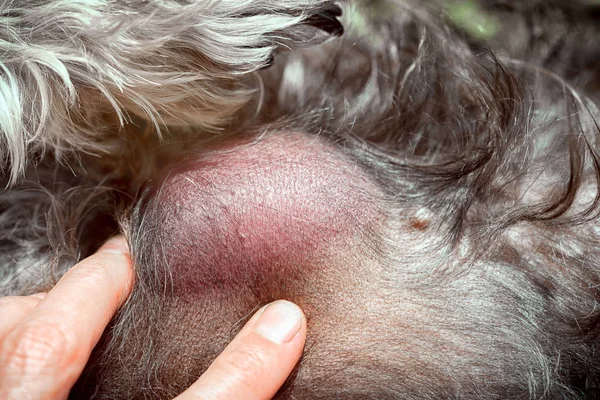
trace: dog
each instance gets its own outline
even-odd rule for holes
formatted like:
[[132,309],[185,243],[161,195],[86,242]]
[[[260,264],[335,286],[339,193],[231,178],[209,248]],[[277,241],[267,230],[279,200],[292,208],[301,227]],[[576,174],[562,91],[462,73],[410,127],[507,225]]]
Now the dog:
[[64,272],[115,232],[126,233],[136,271],[136,285],[131,296],[106,331],[70,398],[121,399],[172,398],[196,380],[258,307],[282,297],[295,302],[306,312],[309,329],[305,353],[276,399],[350,398],[576,399],[597,397],[600,372],[599,349],[600,226],[598,221],[600,168],[597,96],[560,65],[549,65],[543,56],[557,43],[523,50],[497,47],[492,50],[441,20],[433,5],[389,0],[333,4],[325,1],[223,2],[39,2],[29,8],[5,2],[7,45],[3,82],[7,116],[2,123],[6,184],[2,203],[2,294],[27,294],[50,288]]

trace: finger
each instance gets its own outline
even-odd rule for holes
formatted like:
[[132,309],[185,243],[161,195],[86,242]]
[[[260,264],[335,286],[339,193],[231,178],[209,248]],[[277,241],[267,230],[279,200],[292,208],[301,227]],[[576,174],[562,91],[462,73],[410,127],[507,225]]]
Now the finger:
[[301,310],[295,304],[285,301],[277,301],[258,311],[218,358],[213,363],[194,385],[175,399],[178,400],[194,400],[241,399],[254,400],[271,399],[289,376],[301,355],[306,335],[306,320]]
[[39,304],[12,329],[0,343],[0,398],[49,398],[56,399],[65,398],[85,365],[91,352],[109,321],[129,294],[133,279],[125,238],[119,237],[110,240],[95,254],[84,260],[67,272],[64,276]]
[[0,340],[22,319],[38,304],[45,295],[45,293],[39,293],[29,296],[8,296],[0,298],[0,315],[2,315],[2,320],[0,324]]

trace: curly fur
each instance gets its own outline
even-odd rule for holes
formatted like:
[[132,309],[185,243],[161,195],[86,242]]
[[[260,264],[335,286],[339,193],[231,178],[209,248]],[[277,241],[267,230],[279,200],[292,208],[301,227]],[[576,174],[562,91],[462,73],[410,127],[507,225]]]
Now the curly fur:
[[48,0],[44,1],[4,1],[0,6],[0,48],[2,52],[0,90],[4,113],[0,123],[2,135],[1,161],[14,183],[22,175],[32,152],[47,150],[59,155],[68,150],[99,153],[108,151],[102,137],[106,130],[116,130],[132,120],[132,113],[149,120],[159,133],[165,123],[190,123],[215,129],[235,112],[250,98],[255,89],[240,78],[268,64],[275,49],[290,42],[311,39],[300,26],[325,5],[326,1],[285,0],[281,1],[230,0],[170,1]]
[[[226,1],[209,3],[245,26],[234,39],[230,59],[218,59],[222,42],[185,40],[193,18],[186,10],[197,6],[201,16],[215,16],[197,3],[160,4],[174,13],[185,9],[190,23],[164,24],[170,35],[160,35],[140,52],[121,53],[122,79],[137,82],[130,86],[98,78],[118,105],[101,109],[83,102],[83,110],[115,125],[95,125],[93,140],[80,135],[82,149],[109,145],[112,151],[99,160],[84,154],[61,161],[49,156],[2,196],[0,293],[26,293],[50,285],[74,262],[94,250],[98,242],[120,228],[128,234],[137,275],[136,288],[97,348],[71,398],[171,398],[189,385],[232,337],[253,309],[284,294],[308,311],[310,331],[305,356],[277,398],[311,399],[350,398],[572,399],[595,398],[599,392],[600,266],[599,234],[600,168],[597,92],[577,85],[591,81],[595,71],[586,71],[584,80],[566,79],[565,65],[543,62],[546,46],[531,48],[526,57],[522,48],[482,49],[482,44],[439,22],[434,13],[415,4],[391,1],[345,4],[345,37],[277,55],[273,67],[256,73],[261,79],[250,79],[241,73],[257,71],[270,55],[261,45],[242,67],[231,60],[246,47],[234,41],[258,29],[256,40],[275,32],[291,36],[285,26],[269,26],[280,18],[300,23],[302,4],[247,2],[238,8]],[[164,270],[162,223],[155,212],[162,180],[155,178],[191,152],[208,151],[216,133],[206,128],[218,124],[206,102],[233,118],[217,136],[245,136],[254,131],[257,140],[284,130],[309,133],[347,155],[385,191],[387,226],[381,237],[365,228],[362,244],[374,262],[362,271],[335,270],[316,279],[307,272],[296,281],[249,284],[226,296],[199,295],[191,299],[177,296]],[[195,71],[206,63],[218,71],[206,81],[170,76],[174,70]],[[53,117],[80,130],[75,121],[49,112],[40,135],[69,135],[50,129]],[[51,102],[70,110],[68,88],[60,85]],[[114,7],[139,15],[155,15],[133,1]],[[188,120],[189,112],[203,120],[191,127],[172,125],[179,118]],[[228,103],[239,89],[248,95],[246,105]],[[156,28],[140,23],[114,27],[118,31]],[[119,109],[139,114],[119,125]],[[159,89],[143,79],[147,73],[163,82]],[[98,59],[98,71],[107,71],[114,61]],[[164,122],[169,128],[162,142],[155,135]],[[233,88],[219,84],[222,77],[243,86]],[[158,66],[167,68],[169,79],[159,79]],[[89,87],[73,83],[78,97]],[[151,43],[163,43],[154,59]],[[120,53],[118,45],[99,54]],[[19,176],[10,157],[12,180]],[[101,223],[107,231],[89,234]],[[35,77],[21,80],[37,86]],[[91,97],[104,102],[99,90]],[[103,140],[96,134],[110,130]],[[101,13],[110,23],[112,13]]]

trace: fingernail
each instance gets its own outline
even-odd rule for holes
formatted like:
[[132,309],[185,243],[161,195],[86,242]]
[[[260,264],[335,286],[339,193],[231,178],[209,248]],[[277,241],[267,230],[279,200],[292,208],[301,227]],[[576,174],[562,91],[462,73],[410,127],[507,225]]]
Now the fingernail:
[[255,331],[264,337],[276,343],[286,343],[291,342],[301,328],[304,317],[302,311],[294,304],[287,301],[280,300],[268,305],[263,309],[255,326]]
[[127,254],[129,250],[126,239],[121,235],[119,235],[110,239],[102,245],[98,251],[116,254]]

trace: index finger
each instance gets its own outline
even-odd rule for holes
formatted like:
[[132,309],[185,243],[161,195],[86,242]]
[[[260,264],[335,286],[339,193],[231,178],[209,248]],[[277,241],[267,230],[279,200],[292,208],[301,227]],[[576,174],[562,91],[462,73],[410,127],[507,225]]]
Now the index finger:
[[122,236],[110,240],[93,255],[82,261],[67,272],[59,282],[46,296],[0,343],[0,398],[66,398],[71,387],[81,373],[93,349],[109,321],[129,295],[133,282],[133,275],[126,242]]

